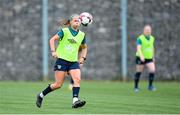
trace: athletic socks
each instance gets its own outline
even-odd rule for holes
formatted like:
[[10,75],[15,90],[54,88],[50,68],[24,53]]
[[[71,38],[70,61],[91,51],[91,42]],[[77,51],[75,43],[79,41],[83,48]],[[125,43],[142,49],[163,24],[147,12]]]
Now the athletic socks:
[[[80,87],[73,87],[72,91],[73,89],[73,103],[79,100],[78,98],[80,89]],[[45,90],[41,92],[39,96],[42,98],[48,94],[49,93],[53,91],[50,86],[49,84],[48,86]]]
[[80,88],[81,87],[73,87],[73,98],[76,97],[78,97],[79,92]]
[[152,86],[154,79],[155,74],[153,73],[149,73],[149,86]]
[[49,93],[53,91],[50,86],[49,84],[48,87],[45,89],[43,89],[45,90],[40,93],[40,97],[42,98],[48,94]]
[[74,97],[73,100],[73,104],[80,99],[77,98],[79,97]]
[[141,72],[136,72],[134,80],[134,86],[135,84],[134,88],[138,88],[139,79],[140,79]]
[[44,97],[44,96],[42,92],[38,95],[42,98]]
[[[136,72],[134,79],[134,86],[135,90],[139,91],[138,90],[138,85],[141,74],[141,72]],[[148,89],[151,90],[155,90],[154,86],[153,88],[153,83],[155,75],[155,73],[149,73],[149,85]]]
[[73,87],[73,103],[79,100],[78,99],[78,98],[80,87]]

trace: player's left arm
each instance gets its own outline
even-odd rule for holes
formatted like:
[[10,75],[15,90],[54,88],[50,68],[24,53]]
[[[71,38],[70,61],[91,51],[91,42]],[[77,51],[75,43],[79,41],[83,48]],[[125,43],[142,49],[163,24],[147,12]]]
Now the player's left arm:
[[84,61],[86,60],[87,54],[87,49],[88,51],[86,41],[86,35],[85,35],[83,40],[82,40],[81,44],[79,48],[80,49],[79,52],[79,63],[82,68]]
[[[153,43],[154,47],[153,45],[153,61],[155,64],[155,43]],[[155,41],[155,40],[154,39],[154,41]]]
[[87,53],[88,47],[87,49],[87,44],[81,44],[80,47],[81,51],[79,55],[80,55],[79,58],[79,63],[82,64],[83,64],[86,59],[87,55]]

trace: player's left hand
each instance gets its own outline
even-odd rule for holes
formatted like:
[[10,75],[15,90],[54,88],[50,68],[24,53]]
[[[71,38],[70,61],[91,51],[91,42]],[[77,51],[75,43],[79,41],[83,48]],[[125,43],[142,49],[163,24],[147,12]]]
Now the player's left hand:
[[79,60],[79,64],[83,64],[84,62],[84,58],[80,58]]

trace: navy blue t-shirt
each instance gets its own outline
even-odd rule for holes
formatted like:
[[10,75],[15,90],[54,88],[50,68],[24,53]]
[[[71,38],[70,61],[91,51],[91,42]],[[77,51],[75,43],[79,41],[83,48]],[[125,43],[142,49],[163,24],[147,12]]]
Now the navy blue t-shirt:
[[[70,26],[69,29],[72,35],[75,36],[77,35],[79,31],[77,31],[73,30]],[[58,33],[57,31],[57,35],[60,37],[61,41],[64,35],[63,30],[62,32],[62,28]],[[82,42],[80,43],[82,44],[86,44],[86,36],[84,36],[84,38]]]

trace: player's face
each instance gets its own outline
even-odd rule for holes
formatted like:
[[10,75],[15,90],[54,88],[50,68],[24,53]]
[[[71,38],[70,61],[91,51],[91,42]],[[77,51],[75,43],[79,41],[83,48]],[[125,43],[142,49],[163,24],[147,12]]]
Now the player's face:
[[71,21],[72,28],[73,26],[75,29],[79,27],[81,23],[80,18],[79,20],[79,16],[77,16],[73,17],[73,19]]
[[144,29],[144,35],[149,36],[147,35],[151,35],[152,30],[150,26],[145,26]]

